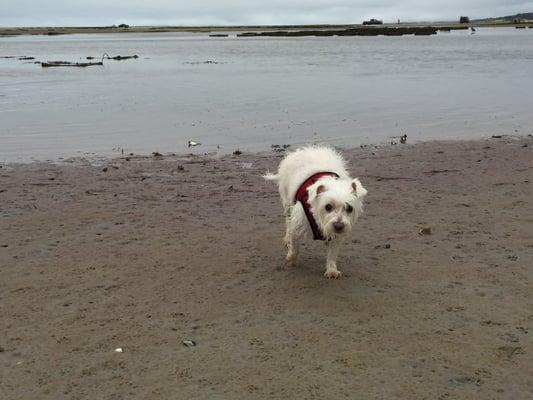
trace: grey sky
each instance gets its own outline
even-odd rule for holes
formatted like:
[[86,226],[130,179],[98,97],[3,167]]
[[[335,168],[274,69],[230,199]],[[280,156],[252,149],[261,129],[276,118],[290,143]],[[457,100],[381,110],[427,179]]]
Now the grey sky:
[[126,23],[133,25],[193,25],[280,24],[347,23],[359,23],[364,19],[375,17],[389,21],[395,21],[399,18],[404,21],[425,20],[429,21],[442,20],[456,20],[461,14],[476,18],[508,15],[523,12],[533,12],[533,1],[507,0],[437,0],[433,1],[413,0],[241,0],[93,0],[0,0],[0,26],[53,26],[108,25]]

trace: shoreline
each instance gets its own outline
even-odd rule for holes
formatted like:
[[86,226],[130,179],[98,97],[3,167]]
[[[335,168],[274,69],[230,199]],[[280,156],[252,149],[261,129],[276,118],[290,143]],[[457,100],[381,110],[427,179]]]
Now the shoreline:
[[263,31],[268,32],[280,30],[298,31],[313,30],[339,30],[360,29],[371,30],[375,28],[407,28],[405,29],[416,28],[431,27],[437,30],[448,29],[467,29],[471,27],[480,28],[517,27],[526,27],[533,28],[533,22],[514,23],[498,22],[474,22],[467,23],[457,23],[443,22],[433,23],[429,22],[409,23],[387,23],[380,25],[346,24],[337,25],[333,24],[293,25],[257,25],[247,26],[241,25],[225,26],[133,26],[126,28],[112,27],[108,26],[66,27],[0,27],[0,37],[4,37],[24,35],[54,35],[77,34],[84,33],[88,34],[95,33],[151,33],[174,32],[202,33],[217,32],[259,32]]
[[269,148],[256,151],[243,150],[238,146],[226,151],[214,150],[203,152],[201,147],[192,147],[190,152],[161,151],[157,150],[137,153],[129,152],[120,155],[109,153],[102,153],[86,152],[81,155],[61,156],[51,158],[18,160],[14,161],[8,160],[0,161],[0,165],[11,167],[40,163],[54,165],[84,165],[99,166],[108,163],[134,160],[139,161],[149,161],[155,159],[177,160],[192,157],[210,159],[219,159],[236,155],[259,157],[272,155],[281,156],[300,147],[312,145],[321,145],[330,146],[340,151],[352,152],[365,149],[371,151],[376,151],[420,145],[454,144],[492,140],[522,141],[531,139],[533,134],[503,134],[472,138],[456,138],[417,140],[413,141],[408,136],[405,144],[400,143],[399,136],[390,137],[390,142],[366,143],[357,146],[345,145],[335,145],[328,142],[285,144],[271,144]]
[[[364,213],[340,254],[339,265],[344,277],[336,281],[323,279],[324,249],[310,240],[303,245],[300,267],[284,270],[283,217],[276,186],[260,177],[276,168],[284,153],[245,153],[214,158],[199,156],[110,159],[104,165],[32,163],[0,167],[0,292],[1,296],[0,353],[4,395],[8,398],[121,397],[287,399],[360,397],[365,398],[526,398],[531,394],[533,373],[531,263],[533,256],[533,140],[532,136],[495,138],[342,149],[350,170],[368,190]],[[419,235],[420,227],[431,227],[431,235]],[[196,347],[184,347],[183,340],[195,341]]]

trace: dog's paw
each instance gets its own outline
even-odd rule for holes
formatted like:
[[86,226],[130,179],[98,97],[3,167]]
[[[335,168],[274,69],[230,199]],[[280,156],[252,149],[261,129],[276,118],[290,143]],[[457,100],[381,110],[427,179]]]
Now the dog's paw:
[[296,267],[297,265],[298,253],[295,251],[289,251],[285,259],[285,266],[288,267]]
[[297,267],[297,262],[296,258],[287,258],[285,262],[285,268],[293,268]]
[[337,279],[341,277],[342,276],[342,272],[337,270],[329,269],[324,273],[324,277],[325,277],[328,279]]

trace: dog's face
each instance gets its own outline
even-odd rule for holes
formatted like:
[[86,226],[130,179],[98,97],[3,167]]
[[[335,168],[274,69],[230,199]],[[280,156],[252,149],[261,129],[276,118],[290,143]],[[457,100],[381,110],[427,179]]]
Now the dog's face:
[[311,211],[326,240],[350,233],[353,226],[362,212],[362,201],[367,192],[357,178],[351,181],[332,178],[322,179],[309,187],[309,199]]

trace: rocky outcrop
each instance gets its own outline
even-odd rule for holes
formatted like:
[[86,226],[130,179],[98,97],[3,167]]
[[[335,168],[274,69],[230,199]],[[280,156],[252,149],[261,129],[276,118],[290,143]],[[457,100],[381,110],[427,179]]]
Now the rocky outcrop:
[[311,30],[289,31],[276,31],[254,32],[247,32],[236,35],[239,37],[255,37],[259,36],[280,37],[291,37],[314,36],[376,36],[380,35],[389,36],[416,35],[433,35],[437,33],[438,28],[430,26],[414,27],[377,27],[361,27],[339,30]]

